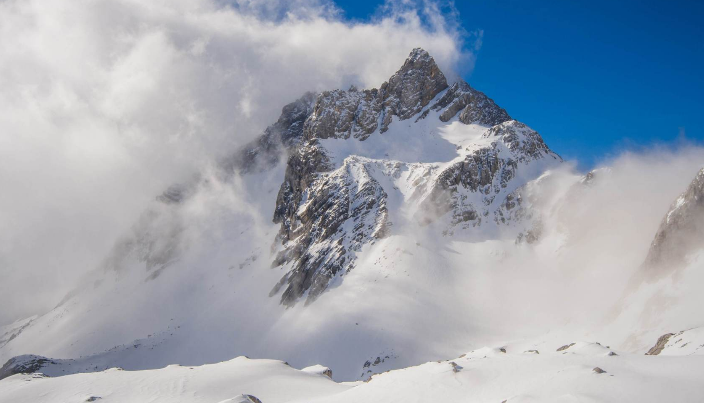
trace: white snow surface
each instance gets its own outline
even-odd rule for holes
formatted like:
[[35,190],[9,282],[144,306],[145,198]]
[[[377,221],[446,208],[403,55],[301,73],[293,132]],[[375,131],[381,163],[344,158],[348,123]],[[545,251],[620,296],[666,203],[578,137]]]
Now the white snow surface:
[[[704,356],[688,357],[648,356],[620,353],[609,355],[613,350],[594,343],[578,343],[559,353],[552,346],[530,351],[512,345],[474,350],[454,359],[427,363],[417,366],[376,375],[367,382],[337,383],[323,375],[295,369],[280,361],[239,358],[215,364],[192,367],[173,365],[161,369],[141,371],[127,371],[114,368],[99,372],[70,375],[54,378],[34,374],[16,375],[1,381],[0,401],[19,403],[63,402],[68,403],[93,401],[106,402],[170,402],[250,402],[253,395],[263,403],[294,402],[322,403],[363,402],[407,403],[432,401],[455,402],[622,402],[626,401],[653,402],[671,401],[692,402],[701,399],[701,374],[704,370]],[[605,371],[597,374],[595,367]]]

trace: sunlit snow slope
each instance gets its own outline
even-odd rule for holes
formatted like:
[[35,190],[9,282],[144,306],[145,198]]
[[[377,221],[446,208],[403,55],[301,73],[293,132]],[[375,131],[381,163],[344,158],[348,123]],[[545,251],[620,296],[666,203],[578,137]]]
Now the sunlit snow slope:
[[221,403],[350,402],[408,403],[433,401],[464,402],[625,402],[699,401],[702,395],[700,374],[704,369],[704,356],[690,357],[657,357],[616,353],[606,347],[593,343],[577,343],[562,351],[541,349],[523,351],[511,347],[485,348],[472,351],[452,360],[431,362],[418,366],[376,375],[368,382],[336,383],[324,375],[307,369],[297,370],[280,361],[247,359],[243,357],[220,363],[195,367],[171,366],[162,369],[143,371],[126,371],[118,369],[52,378],[39,375],[16,375],[3,381],[0,391],[0,401],[21,403],[62,402],[185,402]]

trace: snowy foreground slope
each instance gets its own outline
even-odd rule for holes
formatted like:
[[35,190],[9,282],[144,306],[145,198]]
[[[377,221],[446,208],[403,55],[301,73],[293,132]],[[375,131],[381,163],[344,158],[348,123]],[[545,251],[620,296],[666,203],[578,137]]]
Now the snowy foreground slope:
[[39,375],[17,375],[4,380],[0,393],[0,401],[21,403],[60,402],[208,402],[268,403],[291,402],[467,402],[665,402],[689,402],[700,401],[702,394],[701,374],[704,370],[704,356],[684,357],[665,357],[622,354],[595,343],[577,343],[561,351],[542,349],[523,350],[515,346],[478,349],[451,360],[431,362],[418,366],[376,375],[367,382],[336,383],[315,369],[298,370],[279,360],[254,360],[243,357],[220,363],[195,367],[171,366],[162,369],[142,371],[128,371],[117,369],[52,378]]
[[[281,117],[250,145],[186,183],[173,186],[160,196],[106,256],[104,264],[89,274],[49,312],[0,326],[0,401],[84,401],[92,396],[108,401],[225,401],[247,393],[264,401],[424,401],[439,397],[452,401],[663,401],[703,400],[704,302],[699,285],[704,283],[703,218],[704,183],[700,158],[684,164],[674,171],[654,163],[634,167],[618,165],[581,175],[550,150],[538,133],[515,119],[488,97],[462,81],[450,84],[427,52],[415,48],[398,72],[377,89],[309,93],[283,108]],[[316,363],[331,368],[334,381],[372,381],[335,384]]]

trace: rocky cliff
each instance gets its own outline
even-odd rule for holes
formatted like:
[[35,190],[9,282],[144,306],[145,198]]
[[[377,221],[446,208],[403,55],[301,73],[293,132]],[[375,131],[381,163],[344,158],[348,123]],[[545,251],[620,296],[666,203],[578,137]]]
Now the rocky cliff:
[[[336,276],[341,276],[353,268],[357,253],[366,245],[391,233],[395,227],[388,207],[390,194],[401,200],[401,209],[414,211],[413,220],[420,225],[438,224],[445,235],[453,235],[457,229],[469,229],[486,223],[505,224],[518,216],[509,212],[516,204],[510,194],[542,171],[545,165],[560,162],[560,158],[547,147],[538,133],[514,120],[488,97],[462,81],[449,85],[432,57],[422,49],[414,49],[400,69],[378,89],[360,90],[356,89],[328,91],[318,94],[311,112],[303,124],[300,142],[290,150],[284,180],[278,193],[273,220],[281,225],[278,237],[281,247],[272,267],[284,267],[285,273],[271,292],[272,297],[281,293],[281,303],[291,306],[304,296],[307,303],[314,301]],[[414,142],[418,156],[426,146],[440,148],[442,144],[452,147],[452,153],[443,152],[414,160],[413,152],[402,154],[397,151]]]

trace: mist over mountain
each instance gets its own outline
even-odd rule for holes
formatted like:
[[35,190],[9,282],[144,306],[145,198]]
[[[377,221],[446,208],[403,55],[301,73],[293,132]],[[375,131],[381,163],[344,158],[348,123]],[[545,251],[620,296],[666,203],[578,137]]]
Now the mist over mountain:
[[[488,95],[453,73],[457,62],[471,63],[472,54],[462,54],[450,21],[421,22],[434,14],[432,8],[415,15],[402,8],[372,24],[344,25],[335,20],[334,10],[317,4],[313,16],[268,20],[274,12],[244,5],[223,9],[209,3],[185,1],[175,7],[198,15],[208,23],[173,18],[163,3],[152,8],[125,1],[113,10],[99,4],[80,11],[92,17],[116,12],[135,35],[121,41],[108,34],[84,46],[112,40],[124,45],[121,56],[100,55],[118,80],[68,74],[32,100],[64,99],[47,121],[63,116],[71,130],[117,125],[117,136],[105,135],[105,155],[91,155],[106,184],[84,183],[90,175],[59,171],[56,177],[71,176],[77,182],[56,193],[61,214],[38,239],[51,239],[64,230],[68,234],[31,259],[31,244],[8,243],[3,252],[3,306],[0,324],[0,401],[156,401],[233,402],[342,401],[423,401],[432,395],[445,400],[496,401],[695,401],[701,398],[704,335],[701,291],[704,217],[702,207],[704,149],[693,145],[618,155],[590,172],[582,172],[551,149],[538,130],[517,120]],[[11,241],[35,227],[18,225],[40,199],[39,192],[27,202],[6,201]],[[163,50],[168,53],[150,77],[135,76],[131,69]],[[90,171],[68,134],[57,156]],[[102,209],[92,210],[96,223],[74,212],[103,202],[107,211],[124,202],[118,216],[103,218]],[[31,7],[14,3],[4,18],[17,24],[32,15]],[[142,32],[136,16],[163,23],[164,31]],[[55,262],[67,277],[53,283],[47,269],[30,269]],[[328,55],[330,32],[352,38]],[[66,209],[89,190],[101,194],[79,206]],[[89,251],[72,259],[74,244],[83,244]],[[378,36],[384,38],[367,49],[359,41]],[[29,266],[24,274],[11,271],[21,261]],[[42,280],[35,291],[23,275]],[[25,112],[7,121],[16,123],[32,117]],[[86,233],[66,231],[68,221]],[[289,39],[299,34],[318,43]],[[104,84],[107,96],[93,93]],[[101,239],[82,242],[87,233]],[[62,11],[77,9],[60,1]],[[243,73],[249,80],[228,79]]]
[[[397,69],[412,48],[422,45],[445,71],[452,71],[460,63],[470,70],[475,56],[463,47],[451,18],[432,8],[394,7],[368,23],[345,24],[326,1],[258,2],[238,1],[234,6],[211,0],[142,3],[129,0],[87,2],[57,1],[50,4],[40,1],[6,1],[0,10],[0,82],[4,88],[0,95],[1,127],[7,135],[0,138],[0,182],[4,190],[0,202],[0,274],[5,280],[0,285],[0,323],[47,311],[54,306],[82,275],[99,264],[117,237],[126,232],[156,194],[174,183],[187,182],[192,176],[253,140],[278,117],[283,106],[307,92],[338,88],[377,86]],[[11,302],[24,295],[14,284],[32,288],[34,297],[19,305]]]

